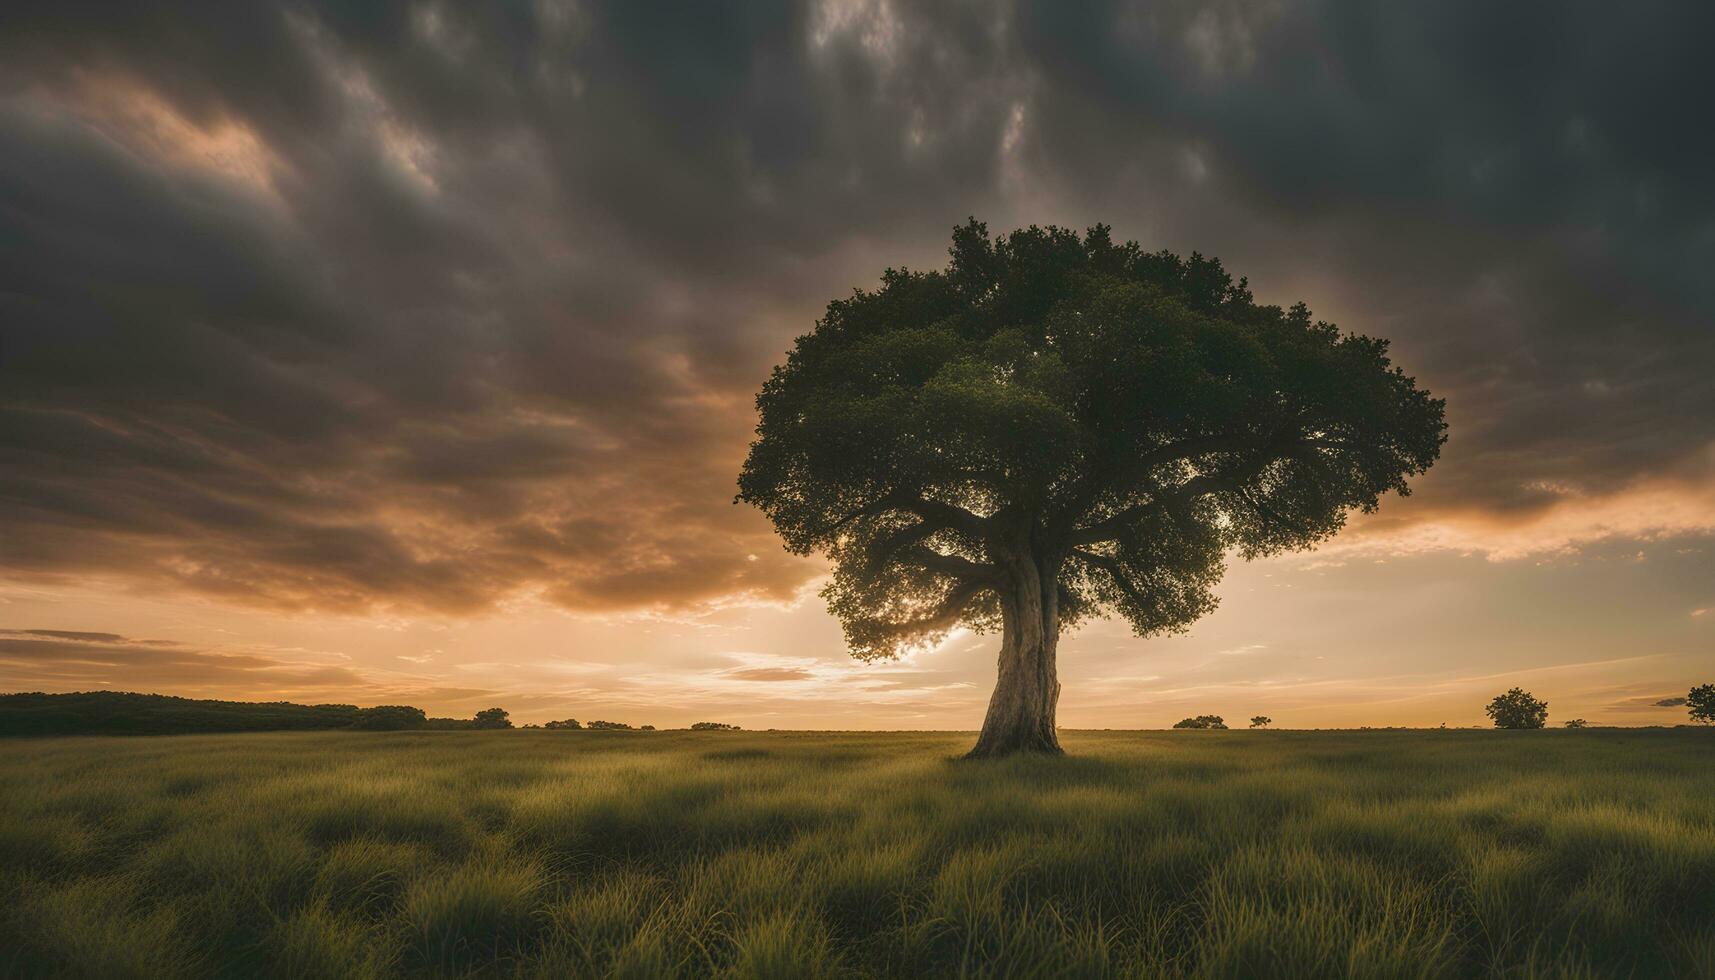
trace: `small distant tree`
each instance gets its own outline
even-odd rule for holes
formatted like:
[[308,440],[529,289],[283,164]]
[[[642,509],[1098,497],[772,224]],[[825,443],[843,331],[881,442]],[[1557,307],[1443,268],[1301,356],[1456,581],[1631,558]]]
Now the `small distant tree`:
[[1250,721],[1250,727],[1254,729],[1257,728],[1265,728],[1272,723],[1272,719],[1267,716],[1259,715],[1253,717]]
[[543,726],[545,729],[564,730],[575,730],[584,727],[575,719],[566,719],[562,720],[550,721]]
[[1715,723],[1715,684],[1704,684],[1691,688],[1687,696],[1686,703],[1691,720],[1703,724]]
[[1496,697],[1485,709],[1497,729],[1539,729],[1544,728],[1548,712],[1548,703],[1535,699],[1529,692],[1516,687]]
[[705,722],[694,723],[690,726],[690,730],[695,731],[735,731],[740,730],[740,726],[725,723],[713,722]]
[[586,727],[591,730],[598,730],[621,731],[632,730],[632,726],[625,723],[597,720],[593,720],[588,723]]
[[426,714],[422,709],[406,705],[381,705],[358,710],[356,719],[352,727],[365,730],[404,730],[424,727],[427,722]]
[[1581,718],[1575,718],[1564,722],[1564,727],[1570,729],[1580,729],[1587,728],[1588,724],[1586,720]]
[[509,729],[513,727],[512,723],[509,719],[507,710],[496,707],[478,711],[473,720],[472,727],[479,729]]
[[1174,729],[1217,730],[1227,730],[1223,716],[1211,715],[1204,715],[1184,719],[1174,725]]
[[654,725],[648,724],[644,724],[637,730],[644,731],[655,731],[656,729]]

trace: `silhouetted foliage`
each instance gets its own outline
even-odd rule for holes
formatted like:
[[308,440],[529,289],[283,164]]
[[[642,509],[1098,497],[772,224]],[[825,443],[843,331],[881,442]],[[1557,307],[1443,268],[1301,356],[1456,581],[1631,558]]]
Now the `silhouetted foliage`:
[[426,714],[423,709],[404,705],[383,705],[359,709],[357,718],[352,727],[367,730],[403,730],[423,727],[427,721]]
[[1715,723],[1715,684],[1703,684],[1690,689],[1685,701],[1691,720],[1703,724]]
[[632,730],[632,726],[625,723],[598,720],[587,723],[587,728],[593,730],[608,730],[613,731],[628,730]]
[[1485,709],[1497,729],[1540,729],[1544,727],[1548,711],[1547,703],[1536,699],[1529,693],[1516,687],[1495,698]]
[[563,719],[565,720],[549,721],[543,727],[547,729],[562,730],[571,730],[582,729],[583,726],[575,719]]
[[1250,728],[1265,728],[1272,724],[1272,719],[1266,716],[1259,715],[1251,717],[1250,722]]
[[514,727],[509,719],[507,710],[496,707],[478,711],[472,721],[472,727],[478,729],[508,729]]
[[1564,727],[1570,729],[1580,729],[1587,728],[1588,724],[1586,720],[1581,718],[1569,719],[1563,723]]
[[1223,716],[1211,715],[1205,715],[1184,719],[1172,725],[1174,729],[1227,730]]
[[695,731],[735,731],[740,730],[740,726],[730,724],[715,722],[697,722],[690,725],[690,730]]
[[351,727],[359,720],[361,708],[344,704],[305,705],[282,702],[257,703],[190,699],[160,695],[117,692],[88,692],[59,694],[25,693],[0,695],[0,735],[125,734],[175,734],[209,732],[334,729]]
[[427,730],[469,730],[476,727],[473,719],[464,719],[437,717],[432,717],[427,719],[423,727]]
[[638,730],[641,731],[656,731],[655,726],[649,724],[645,724],[640,726]]
[[1434,463],[1444,438],[1443,405],[1390,363],[1385,341],[1343,333],[1305,308],[1257,305],[1243,278],[1235,282],[1218,261],[1116,244],[1103,224],[1087,232],[1031,227],[994,240],[975,219],[955,230],[946,270],[886,270],[880,288],[835,301],[760,390],[758,434],[739,478],[739,498],[762,509],[793,553],[827,552],[835,572],[823,594],[859,659],[888,658],[960,626],[1003,633],[999,676],[974,756],[1029,750],[1057,753],[1055,656],[1061,628],[1109,611],[1124,616],[1140,636],[1182,630],[1212,608],[1228,552],[1247,558],[1310,547],[1341,529],[1351,508],[1366,511]]

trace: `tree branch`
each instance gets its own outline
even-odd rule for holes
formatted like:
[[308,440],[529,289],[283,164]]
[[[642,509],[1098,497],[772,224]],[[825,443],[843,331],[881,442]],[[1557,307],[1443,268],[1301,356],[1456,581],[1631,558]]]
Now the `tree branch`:
[[1108,574],[1112,579],[1117,587],[1142,609],[1148,609],[1154,604],[1130,579],[1119,562],[1109,556],[1075,548],[1069,554]]
[[955,505],[927,499],[918,494],[901,491],[893,491],[853,511],[830,526],[827,533],[830,537],[855,520],[896,510],[913,514],[926,522],[961,532],[984,541],[990,535],[991,521]]
[[891,561],[908,562],[955,578],[992,581],[998,573],[998,568],[934,549],[922,543],[936,532],[946,529],[946,525],[935,521],[921,520],[916,523],[895,531],[878,541],[869,549],[868,564],[872,571],[879,571]]
[[1158,497],[1152,497],[1149,501],[1129,506],[1092,525],[1074,530],[1071,535],[1073,545],[1098,543],[1114,539],[1132,523],[1164,506],[1163,501]]
[[1157,492],[1147,501],[1129,506],[1092,525],[1074,530],[1071,536],[1072,544],[1093,544],[1115,539],[1137,520],[1160,509],[1172,510],[1176,506],[1181,507],[1195,499],[1216,492],[1243,493],[1244,484],[1281,459],[1293,454],[1301,445],[1297,439],[1285,440],[1279,435],[1259,445],[1259,454],[1245,465],[1232,472],[1206,474],[1191,478],[1179,486]]
[[1314,533],[1306,526],[1279,514],[1257,499],[1247,490],[1241,488],[1238,492],[1238,496],[1254,511],[1266,521],[1307,537],[1313,537]]
[[932,612],[912,619],[892,622],[881,620],[869,620],[865,623],[874,630],[878,637],[899,638],[909,637],[952,627],[964,616],[972,600],[990,586],[984,582],[962,581],[952,590]]
[[897,504],[893,499],[894,495],[890,494],[882,497],[854,510],[836,521],[827,529],[826,536],[832,537],[852,522],[868,516],[875,516],[890,510],[897,509]]
[[873,570],[878,570],[893,558],[894,554],[902,549],[918,544],[943,527],[921,520],[887,535],[874,543],[868,550],[868,565]]
[[925,521],[937,522],[950,529],[959,531],[980,540],[987,540],[990,536],[992,526],[990,521],[958,506],[925,499],[918,496],[898,508],[916,514]]
[[997,578],[999,570],[995,566],[975,562],[960,556],[941,553],[926,546],[918,545],[901,550],[901,556],[926,568],[957,578],[986,584],[991,583]]
[[1210,452],[1242,450],[1253,443],[1241,436],[1223,435],[1199,436],[1160,446],[1131,460],[1115,474],[1099,475],[1092,470],[1080,481],[1081,486],[1070,494],[1071,502],[1061,509],[1055,523],[1068,528],[1079,519],[1106,486],[1118,481],[1146,475],[1155,467],[1166,463],[1187,460]]

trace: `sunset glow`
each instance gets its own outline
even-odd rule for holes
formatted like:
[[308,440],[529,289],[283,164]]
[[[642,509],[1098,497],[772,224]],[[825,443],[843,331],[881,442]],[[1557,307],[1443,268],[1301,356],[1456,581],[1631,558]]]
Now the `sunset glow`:
[[833,300],[876,285],[884,267],[940,268],[950,229],[974,213],[995,228],[1106,223],[1148,248],[1218,255],[1266,303],[1304,302],[1345,329],[1390,338],[1396,360],[1446,403],[1450,437],[1434,470],[1317,550],[1231,565],[1217,610],[1182,636],[1137,639],[1118,620],[1086,624],[1059,644],[1064,728],[1161,728],[1188,714],[1270,715],[1280,727],[1479,725],[1494,693],[1524,683],[1560,717],[1614,725],[1678,724],[1684,709],[1656,704],[1710,678],[1715,653],[1715,302],[1706,153],[1650,144],[1634,103],[1686,120],[1710,78],[1654,76],[1600,84],[1544,50],[1515,58],[1534,85],[1380,48],[1385,39],[1462,35],[1461,12],[1430,8],[1410,30],[1332,29],[1333,14],[1265,4],[1216,16],[1190,5],[1094,26],[1039,13],[828,1],[764,26],[542,3],[525,31],[482,22],[500,12],[427,2],[369,24],[301,6],[221,8],[195,33],[161,13],[62,32],[52,11],[0,41],[0,691],[148,691],[220,699],[412,704],[449,716],[503,704],[520,723],[590,715],[672,727],[712,718],[753,728],[976,729],[994,683],[996,636],[964,631],[894,662],[856,662],[819,597],[827,563],[789,555],[760,513],[732,501],[761,383]]

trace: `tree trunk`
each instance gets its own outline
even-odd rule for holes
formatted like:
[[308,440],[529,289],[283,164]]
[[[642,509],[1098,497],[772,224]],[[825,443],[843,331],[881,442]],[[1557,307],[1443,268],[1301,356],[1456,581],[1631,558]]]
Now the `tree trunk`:
[[1060,691],[1055,662],[1059,625],[1057,603],[1057,569],[1041,569],[1034,559],[1025,558],[1010,564],[1008,589],[1002,595],[1003,639],[998,662],[997,681],[977,744],[966,758],[992,758],[1023,752],[1063,755],[1056,733],[1056,705]]

